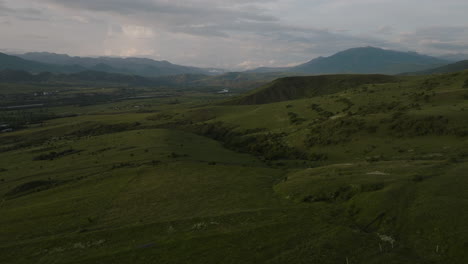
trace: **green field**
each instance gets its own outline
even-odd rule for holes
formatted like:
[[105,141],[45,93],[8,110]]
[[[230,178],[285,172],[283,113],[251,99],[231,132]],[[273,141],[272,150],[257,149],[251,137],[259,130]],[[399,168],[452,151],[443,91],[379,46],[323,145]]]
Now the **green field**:
[[[164,95],[146,99],[116,100],[122,88],[73,88],[48,99],[52,104],[47,108],[0,111],[0,123],[16,123],[14,132],[0,133],[0,263],[338,263],[359,264],[401,263],[468,264],[468,88],[468,71],[444,75],[420,76],[341,75],[283,78],[243,95],[232,97],[205,92],[136,89],[136,95]],[[36,89],[28,86],[16,90],[10,85],[1,85],[0,94],[12,104],[16,95],[22,98]],[[109,95],[108,99],[80,105],[81,96],[91,93]],[[52,103],[71,96],[72,103],[61,105]]]

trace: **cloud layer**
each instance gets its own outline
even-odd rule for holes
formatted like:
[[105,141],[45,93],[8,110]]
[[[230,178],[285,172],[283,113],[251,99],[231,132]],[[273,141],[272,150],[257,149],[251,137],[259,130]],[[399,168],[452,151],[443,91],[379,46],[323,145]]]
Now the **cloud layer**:
[[465,18],[468,2],[457,0],[436,1],[430,0],[415,0],[411,2],[400,0],[230,0],[43,0],[0,0],[0,34],[6,37],[0,48],[21,51],[39,50],[78,55],[144,56],[191,65],[221,67],[234,69],[262,66],[279,66],[303,62],[321,55],[328,55],[347,48],[367,45],[437,54],[468,52],[468,22]]

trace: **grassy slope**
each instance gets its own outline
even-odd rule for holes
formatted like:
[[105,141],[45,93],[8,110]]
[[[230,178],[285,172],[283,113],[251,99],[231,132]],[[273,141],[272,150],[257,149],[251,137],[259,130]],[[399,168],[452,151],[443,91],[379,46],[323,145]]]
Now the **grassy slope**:
[[250,94],[234,100],[228,103],[235,104],[239,104],[243,105],[248,104],[261,104],[291,100],[304,98],[324,95],[334,93],[343,89],[350,88],[354,88],[361,85],[376,83],[384,83],[393,82],[397,80],[396,78],[390,76],[380,75],[323,75],[321,76],[295,77],[288,77],[279,79],[259,89],[254,91]]
[[[294,97],[257,96],[258,100],[296,100],[257,105],[222,105],[193,108],[182,105],[159,107],[160,113],[133,113],[105,114],[116,109],[92,106],[78,111],[101,114],[51,120],[42,126],[0,136],[3,150],[0,154],[0,196],[4,197],[0,205],[0,263],[306,263],[356,263],[466,263],[467,198],[464,191],[468,184],[465,173],[468,168],[466,131],[467,89],[462,86],[468,78],[466,72],[432,77],[405,77],[396,82],[367,82],[357,85],[340,85],[346,77],[329,77],[334,91],[293,93]],[[50,152],[63,153],[69,149],[76,150],[56,157]],[[382,235],[390,237],[396,241],[391,245]],[[55,160],[34,160],[41,155]],[[26,185],[41,180],[39,186]],[[268,155],[277,152],[284,155]]]

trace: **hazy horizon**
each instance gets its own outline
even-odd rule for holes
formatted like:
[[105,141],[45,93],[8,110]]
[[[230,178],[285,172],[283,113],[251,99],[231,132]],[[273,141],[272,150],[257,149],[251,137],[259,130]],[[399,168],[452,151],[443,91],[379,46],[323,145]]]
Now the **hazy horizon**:
[[129,2],[122,0],[45,0],[40,3],[29,0],[0,0],[0,33],[3,37],[1,50],[11,53],[38,52],[50,52],[75,56],[90,56],[143,57],[158,60],[166,60],[176,64],[203,67],[213,67],[234,70],[246,69],[264,66],[268,67],[289,66],[299,64],[320,56],[327,56],[349,48],[371,46],[402,51],[411,51],[434,56],[457,53],[468,53],[468,23],[463,12],[468,6],[468,2],[459,0],[439,1],[426,1],[418,0],[413,2],[381,0],[334,0],[330,1],[280,0],[229,1],[197,0],[184,1],[140,0]]

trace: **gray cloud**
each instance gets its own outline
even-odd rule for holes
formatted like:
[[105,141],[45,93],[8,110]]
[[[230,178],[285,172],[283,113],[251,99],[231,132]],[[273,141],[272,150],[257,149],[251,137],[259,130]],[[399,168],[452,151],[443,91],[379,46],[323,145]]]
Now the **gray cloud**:
[[326,55],[348,48],[368,45],[438,54],[450,51],[463,51],[468,39],[468,23],[465,17],[468,6],[467,0],[415,0],[410,2],[403,0],[199,0],[41,0],[0,0],[0,16],[11,24],[0,23],[0,35],[5,36],[2,48],[13,48],[28,50],[42,50],[84,55],[147,56],[157,59],[165,59],[178,63],[202,66],[229,67],[278,66],[307,61],[317,56]]
[[425,50],[437,54],[461,52],[468,52],[468,25],[466,26],[449,26],[439,27],[441,26],[421,28],[414,31],[401,34],[400,41],[415,49]]
[[215,1],[211,0],[185,1],[143,0],[136,0],[132,1],[122,0],[49,0],[50,3],[54,4],[66,9],[78,9],[116,15],[133,21],[159,29],[164,29],[169,31],[204,36],[229,37],[228,32],[233,30],[252,31],[266,25],[274,26],[279,18],[264,13],[262,9],[260,9],[253,4],[258,3],[264,3],[269,1]]
[[7,17],[15,17],[24,20],[44,20],[46,19],[42,11],[38,9],[30,8],[26,7],[20,8],[12,8],[8,7],[5,3],[5,1],[0,1],[0,16]]
[[435,43],[426,44],[429,46],[436,49],[447,52],[447,53],[464,52],[468,52],[468,42],[460,43],[440,42],[433,42]]

